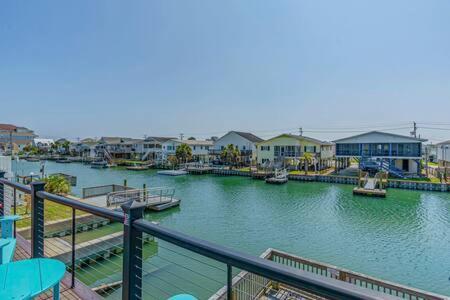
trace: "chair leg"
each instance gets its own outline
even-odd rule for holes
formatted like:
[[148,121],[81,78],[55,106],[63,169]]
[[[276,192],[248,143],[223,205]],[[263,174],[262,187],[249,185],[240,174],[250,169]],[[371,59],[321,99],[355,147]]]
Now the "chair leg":
[[60,298],[60,283],[58,282],[55,286],[54,284],[53,291],[53,299],[55,300],[59,300]]

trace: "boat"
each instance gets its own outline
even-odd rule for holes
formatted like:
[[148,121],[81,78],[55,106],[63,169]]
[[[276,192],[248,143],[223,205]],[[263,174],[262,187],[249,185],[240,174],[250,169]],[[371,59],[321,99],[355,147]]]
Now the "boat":
[[59,159],[54,162],[58,163],[72,163],[72,161],[68,159],[64,158],[63,159]]
[[149,168],[149,166],[147,165],[140,165],[134,164],[133,166],[129,166],[125,168],[128,170],[139,171],[144,170],[148,170]]
[[270,177],[265,179],[266,183],[273,184],[283,184],[288,182],[288,172],[284,169],[280,170],[276,169],[273,177]]
[[41,160],[38,158],[34,157],[31,157],[24,159],[29,162],[38,162]]
[[91,168],[97,169],[108,168],[108,164],[107,162],[102,160],[103,161],[95,161],[91,162]]

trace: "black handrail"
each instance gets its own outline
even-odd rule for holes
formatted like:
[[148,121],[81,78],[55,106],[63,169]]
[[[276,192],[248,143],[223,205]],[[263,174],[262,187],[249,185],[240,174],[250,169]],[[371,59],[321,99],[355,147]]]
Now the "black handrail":
[[22,183],[13,182],[9,180],[4,178],[0,178],[0,183],[7,185],[23,192],[27,193],[31,193],[31,187],[28,185],[20,184]]
[[[298,288],[329,299],[358,299],[373,300],[390,299],[390,296],[383,294],[382,296],[378,293],[352,285],[348,283],[329,278],[325,278],[305,271],[286,267],[265,259],[236,251],[213,243],[189,236],[174,230],[165,228],[145,220],[143,218],[130,222],[131,227],[140,232],[147,233],[152,235],[165,241],[196,253],[223,263],[293,287]],[[85,203],[66,197],[42,191],[35,191],[37,197],[103,217],[122,223],[125,221],[123,213]],[[30,187],[4,179],[0,179],[0,183],[10,186],[25,192],[32,192]]]
[[235,267],[264,277],[291,286],[307,291],[320,296],[332,299],[390,299],[385,295],[381,296],[377,293],[338,280],[322,277],[302,270],[292,269],[268,260],[236,251],[210,242],[186,235],[177,231],[165,228],[150,222],[143,219],[140,219],[133,222],[133,226],[140,231],[150,234],[165,241],[196,253]]
[[42,198],[56,203],[64,205],[86,212],[99,216],[118,222],[123,223],[124,221],[124,216],[123,212],[116,211],[101,207],[96,206],[62,196],[43,191],[38,191],[37,195]]

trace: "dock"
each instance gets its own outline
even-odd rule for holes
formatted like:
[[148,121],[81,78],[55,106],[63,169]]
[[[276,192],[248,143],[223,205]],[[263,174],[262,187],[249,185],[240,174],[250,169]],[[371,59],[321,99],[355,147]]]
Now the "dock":
[[191,164],[186,164],[186,171],[190,174],[199,175],[212,173],[213,169],[214,169],[211,165],[207,164],[197,163],[189,163]]
[[257,170],[259,171],[252,172],[251,175],[252,178],[255,179],[265,180],[267,178],[274,176],[274,172],[268,171],[263,171]]
[[387,185],[387,173],[383,172],[378,172],[374,178],[370,178],[368,172],[359,171],[358,186],[353,189],[353,194],[357,195],[361,195],[379,197],[386,197],[387,191],[386,193],[385,185]]
[[187,171],[183,169],[178,169],[180,170],[162,170],[157,172],[158,175],[162,175],[175,176],[187,175],[188,173]]

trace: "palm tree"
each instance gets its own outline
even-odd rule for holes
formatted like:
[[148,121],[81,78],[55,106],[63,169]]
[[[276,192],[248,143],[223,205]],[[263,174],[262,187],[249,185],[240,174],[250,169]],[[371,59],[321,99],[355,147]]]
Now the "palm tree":
[[305,174],[306,176],[308,172],[309,163],[310,165],[313,160],[313,157],[311,153],[304,153],[302,157],[300,158],[303,163]]
[[192,151],[190,147],[186,144],[182,144],[176,148],[176,156],[178,160],[185,163],[191,160],[192,158]]
[[45,185],[45,191],[55,194],[60,194],[65,195],[70,193],[71,188],[70,184],[66,178],[60,175],[53,175],[44,179]]
[[236,147],[232,144],[230,144],[222,151],[221,155],[222,159],[228,163],[232,166],[237,165],[239,159],[240,153],[240,152],[237,146]]
[[178,165],[178,161],[177,157],[176,157],[172,155],[167,158],[169,164],[173,169]]

